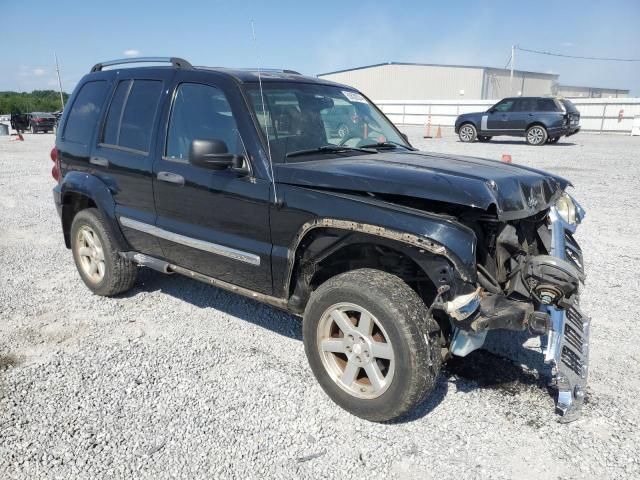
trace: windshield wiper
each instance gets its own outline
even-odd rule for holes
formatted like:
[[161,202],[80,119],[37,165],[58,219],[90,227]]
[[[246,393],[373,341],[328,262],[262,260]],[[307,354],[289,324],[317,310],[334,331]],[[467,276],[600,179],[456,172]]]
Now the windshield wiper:
[[328,145],[310,149],[299,150],[287,153],[286,156],[288,158],[310,154],[319,153],[335,153],[353,151],[358,151],[368,153],[376,153],[378,152],[374,149],[362,147],[355,147],[332,145]]
[[376,144],[370,144],[362,145],[362,148],[381,148],[401,147],[410,150],[414,151],[418,149],[396,142],[387,140],[387,141],[375,143]]

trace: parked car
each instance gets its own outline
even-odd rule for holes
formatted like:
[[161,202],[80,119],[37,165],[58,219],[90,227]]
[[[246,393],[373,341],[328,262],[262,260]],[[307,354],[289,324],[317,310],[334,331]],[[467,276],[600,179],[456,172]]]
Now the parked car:
[[[52,158],[56,184],[53,193],[66,245],[71,250],[79,275],[91,292],[105,296],[119,295],[134,286],[139,265],[167,274],[178,273],[302,316],[303,343],[312,371],[323,389],[342,408],[365,419],[382,422],[406,414],[433,392],[441,365],[453,355],[463,356],[482,346],[488,330],[504,329],[548,338],[545,355],[558,391],[558,409],[570,420],[580,413],[587,377],[589,319],[578,308],[578,293],[584,277],[581,250],[572,235],[585,213],[567,192],[570,182],[553,174],[495,161],[417,151],[373,103],[351,87],[292,73],[192,67],[186,60],[170,58],[171,67],[118,68],[119,64],[148,59],[111,61],[96,65],[78,84],[63,115]],[[327,110],[347,102],[365,124],[363,129],[341,139],[327,136]],[[260,362],[250,368],[259,376]]]
[[37,112],[33,112],[28,115],[29,129],[33,134],[40,132],[48,133],[49,131],[53,131],[57,120],[55,116],[49,113]]
[[323,121],[329,135],[336,135],[342,139],[354,135],[358,135],[362,134],[365,122],[358,115],[355,108],[350,104],[341,104],[337,103],[330,109],[322,110]]
[[493,136],[508,136],[525,137],[527,143],[531,145],[542,145],[546,143],[556,143],[563,136],[570,136],[580,132],[580,113],[570,100],[559,97],[516,97],[503,99],[485,112],[468,113],[458,116],[455,123],[455,130],[462,142],[472,142],[477,139],[482,142],[490,141]]

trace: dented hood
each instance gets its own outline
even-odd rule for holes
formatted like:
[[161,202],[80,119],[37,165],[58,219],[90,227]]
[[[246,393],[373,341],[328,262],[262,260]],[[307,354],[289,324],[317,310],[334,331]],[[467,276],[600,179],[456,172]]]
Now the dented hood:
[[570,182],[560,177],[535,169],[486,159],[412,151],[392,152],[382,151],[375,154],[341,156],[337,158],[326,154],[312,160],[275,165],[274,174],[278,183],[328,190],[389,194],[426,199],[488,210],[493,204],[500,219],[507,220],[527,217],[546,209],[554,202]]

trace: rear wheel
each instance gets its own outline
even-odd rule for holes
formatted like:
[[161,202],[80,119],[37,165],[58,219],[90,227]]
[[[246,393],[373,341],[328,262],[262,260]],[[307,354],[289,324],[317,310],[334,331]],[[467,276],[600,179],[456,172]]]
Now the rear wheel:
[[528,144],[536,146],[543,145],[547,142],[548,134],[546,130],[543,126],[539,125],[533,125],[527,130],[526,135],[526,140]]
[[114,243],[105,228],[99,211],[93,207],[81,211],[74,217],[71,228],[71,246],[77,269],[86,286],[95,294],[105,296],[110,296],[118,294],[130,289],[134,285],[137,274],[137,266],[132,262],[121,257],[114,247]]
[[438,327],[434,320],[428,320],[427,308],[421,298],[400,278],[388,273],[371,269],[359,269],[332,277],[313,292],[304,314],[303,327],[304,346],[312,371],[323,389],[334,402],[354,415],[373,421],[384,421],[396,418],[412,410],[434,389],[441,364]]
[[459,130],[459,137],[462,142],[467,143],[471,143],[476,139],[477,135],[477,130],[473,124],[468,123],[461,126]]

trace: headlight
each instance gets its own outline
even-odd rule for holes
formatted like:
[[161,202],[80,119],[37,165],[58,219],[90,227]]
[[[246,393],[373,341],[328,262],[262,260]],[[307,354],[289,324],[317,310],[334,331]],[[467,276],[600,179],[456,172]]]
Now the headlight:
[[556,202],[555,206],[561,218],[566,222],[572,225],[576,224],[577,222],[576,206],[573,200],[570,195],[565,192],[563,192],[560,198]]

